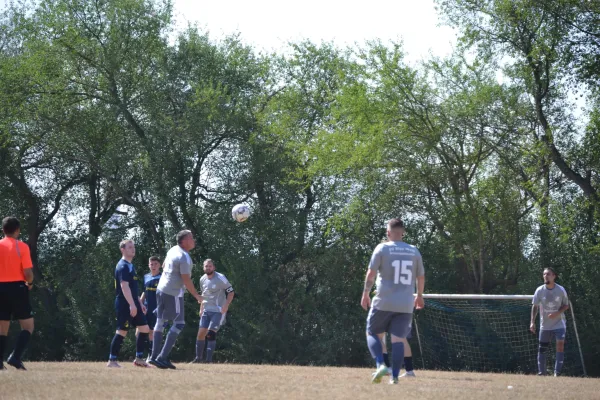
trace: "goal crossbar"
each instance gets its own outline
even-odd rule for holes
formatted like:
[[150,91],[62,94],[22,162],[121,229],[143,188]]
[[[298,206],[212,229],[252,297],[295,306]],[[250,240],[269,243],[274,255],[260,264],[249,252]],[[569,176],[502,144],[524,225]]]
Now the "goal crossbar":
[[424,294],[422,298],[429,299],[462,299],[466,300],[470,299],[491,300],[532,300],[534,295],[497,295],[475,294]]

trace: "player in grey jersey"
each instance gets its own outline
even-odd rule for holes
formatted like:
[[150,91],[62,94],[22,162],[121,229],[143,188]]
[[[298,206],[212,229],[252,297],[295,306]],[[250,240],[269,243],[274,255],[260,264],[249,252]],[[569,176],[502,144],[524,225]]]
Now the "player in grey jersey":
[[537,288],[533,297],[531,314],[530,329],[533,334],[536,330],[536,325],[535,320],[538,313],[538,309],[540,309],[540,326],[538,356],[538,375],[546,375],[546,353],[553,336],[556,341],[556,359],[554,371],[554,377],[560,374],[564,360],[564,346],[566,331],[566,320],[564,313],[569,307],[569,302],[566,290],[562,286],[555,283],[556,274],[552,268],[546,268],[543,272],[544,285]]
[[[169,368],[175,369],[174,365],[169,361],[169,355],[179,334],[185,325],[183,293],[185,287],[201,304],[202,298],[197,292],[191,279],[192,262],[189,252],[196,246],[191,230],[182,230],[177,235],[177,246],[172,247],[168,252],[163,263],[163,271],[157,287],[157,293],[156,324],[154,328],[154,337],[152,355],[149,363],[161,369]],[[161,351],[163,330],[168,321],[173,322]]]
[[[367,341],[370,352],[377,363],[377,370],[373,377],[373,383],[379,383],[382,377],[388,373],[388,369],[384,363],[382,346],[378,335],[388,331],[391,335],[392,349],[392,378],[390,383],[397,383],[404,354],[404,345],[401,339],[406,338],[412,327],[412,315],[414,307],[419,309],[424,307],[423,293],[424,289],[424,269],[421,255],[417,248],[402,241],[404,234],[404,222],[399,219],[391,219],[387,225],[387,234],[389,241],[378,245],[373,253],[366,276],[361,302],[362,307],[366,310],[371,306],[367,320]],[[370,292],[375,283],[375,277],[377,277],[377,291],[371,305]],[[414,297],[415,283],[417,287],[417,297]]]
[[203,299],[200,309],[200,321],[196,344],[196,356],[192,363],[199,363],[203,361],[203,356],[205,341],[207,343],[206,356],[206,362],[210,363],[216,346],[216,338],[218,330],[224,323],[226,314],[234,296],[234,291],[230,283],[224,275],[216,271],[213,260],[209,259],[204,261],[203,268],[205,273],[200,279],[200,286]]

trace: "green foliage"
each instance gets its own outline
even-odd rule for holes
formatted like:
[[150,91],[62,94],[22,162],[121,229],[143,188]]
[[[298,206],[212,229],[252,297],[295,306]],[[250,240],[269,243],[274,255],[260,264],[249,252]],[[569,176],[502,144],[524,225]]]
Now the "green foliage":
[[[141,277],[150,254],[164,256],[179,229],[191,229],[196,237],[194,282],[201,278],[201,261],[210,256],[233,283],[236,293],[227,325],[220,334],[218,360],[231,362],[366,365],[369,359],[364,344],[364,314],[358,302],[370,251],[385,237],[385,220],[401,215],[408,225],[407,241],[418,246],[425,257],[428,292],[531,293],[540,282],[541,266],[554,265],[573,300],[587,357],[592,361],[600,352],[593,337],[598,327],[597,300],[600,148],[597,79],[597,8],[574,1],[438,1],[442,13],[461,31],[461,44],[453,56],[408,65],[401,44],[372,41],[361,47],[340,49],[329,43],[294,43],[285,55],[258,54],[235,35],[217,42],[193,25],[175,33],[170,1],[130,0],[99,1],[49,0],[5,8],[0,23],[0,212],[22,217],[24,238],[32,248],[37,284],[33,292],[37,331],[29,357],[50,360],[104,360],[114,329],[113,268],[119,256],[118,241],[133,236],[138,250],[135,262]],[[194,345],[197,304],[187,299],[188,324],[173,355],[176,360],[189,359]],[[254,215],[242,225],[231,219],[230,208],[241,201],[251,205]],[[579,89],[588,110],[580,115],[572,113],[571,89]],[[129,338],[122,352],[130,355],[135,344]]]

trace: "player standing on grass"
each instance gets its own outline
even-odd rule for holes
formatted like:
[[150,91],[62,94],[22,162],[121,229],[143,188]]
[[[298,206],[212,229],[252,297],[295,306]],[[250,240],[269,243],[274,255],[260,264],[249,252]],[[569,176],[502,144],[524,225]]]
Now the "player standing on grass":
[[17,319],[21,327],[21,331],[17,339],[14,350],[7,360],[8,364],[20,370],[26,370],[21,360],[22,355],[29,341],[34,328],[34,321],[29,298],[29,291],[32,287],[34,278],[30,253],[28,245],[18,240],[20,233],[20,221],[14,217],[5,217],[2,222],[2,229],[4,237],[0,242],[0,371],[5,369],[3,363],[11,317]]
[[538,358],[538,375],[546,375],[546,354],[553,336],[556,341],[556,359],[554,371],[554,376],[560,375],[564,360],[564,346],[566,331],[566,320],[564,313],[569,307],[569,302],[566,290],[560,285],[555,283],[556,275],[555,271],[551,268],[545,268],[543,272],[544,285],[537,288],[533,298],[531,313],[530,329],[533,334],[536,330],[536,325],[535,320],[540,307],[540,324]]
[[[404,347],[404,367],[406,372],[398,377],[406,377],[416,377],[414,370],[412,359],[412,351],[410,345],[408,341],[411,337],[410,331],[406,338],[401,338],[401,342],[403,343]],[[382,344],[384,364],[389,368],[391,366],[389,361],[389,357],[387,349],[386,338],[386,333],[378,335]]]
[[[367,318],[367,343],[370,351],[377,364],[377,370],[372,379],[373,383],[379,383],[382,377],[388,373],[388,369],[384,363],[382,345],[378,335],[387,332],[391,333],[392,351],[392,378],[390,383],[398,383],[398,377],[404,355],[404,345],[401,339],[406,338],[411,329],[412,323],[412,315],[414,307],[420,309],[424,307],[423,293],[424,289],[424,270],[421,255],[417,248],[402,241],[404,234],[404,222],[399,219],[391,219],[387,225],[387,234],[389,241],[378,245],[373,253],[366,276],[361,302],[362,307],[367,310],[371,304],[370,292],[374,285],[377,276],[377,291]],[[417,284],[417,297],[414,297],[415,284]]]
[[207,342],[206,362],[210,364],[216,345],[216,338],[218,330],[224,323],[228,309],[234,297],[234,291],[232,286],[224,275],[216,271],[213,260],[208,259],[204,261],[203,268],[205,273],[200,279],[200,284],[203,300],[200,309],[200,321],[196,344],[196,356],[192,363],[201,363],[203,359],[203,353],[206,340]]
[[[143,307],[149,327],[152,328],[156,325],[156,313],[155,313],[157,305],[156,294],[158,283],[161,275],[160,270],[160,259],[156,256],[149,257],[149,265],[150,273],[144,275],[144,291],[139,300]],[[149,349],[148,354],[148,362],[150,359],[150,354],[152,350],[153,336],[153,330],[150,330],[149,335],[149,340],[148,345]]]
[[115,285],[116,291],[115,308],[117,316],[117,330],[111,342],[109,360],[106,367],[117,368],[121,367],[117,361],[124,338],[131,326],[137,327],[138,331],[136,342],[136,357],[133,364],[140,367],[149,367],[143,358],[143,353],[146,348],[149,332],[149,327],[146,321],[138,296],[138,279],[132,261],[135,256],[135,246],[133,240],[123,240],[119,245],[122,256],[115,269]]
[[[196,246],[192,232],[184,229],[177,234],[177,245],[168,250],[163,266],[163,271],[157,289],[157,318],[154,333],[153,349],[150,364],[162,369],[169,368],[173,369],[177,368],[169,360],[169,356],[179,334],[185,325],[185,320],[183,294],[184,287],[197,299],[198,303],[202,304],[202,298],[197,292],[191,279],[192,262],[189,252]],[[161,349],[164,325],[170,321],[173,323],[167,335],[164,345]]]

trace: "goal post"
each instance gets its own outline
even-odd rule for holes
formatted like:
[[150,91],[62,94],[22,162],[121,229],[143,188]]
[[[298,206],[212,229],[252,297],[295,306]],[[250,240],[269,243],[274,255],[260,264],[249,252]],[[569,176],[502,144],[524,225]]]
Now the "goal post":
[[[537,369],[538,335],[532,334],[529,330],[532,295],[491,295],[469,294],[424,294],[426,308],[414,311],[414,334],[417,343],[413,344],[414,351],[419,353],[424,369],[477,371],[488,372],[536,373]],[[567,333],[565,343],[565,359],[562,370],[564,375],[585,376],[586,372],[572,305],[570,303],[570,312],[567,312]],[[547,367],[549,371],[554,367],[555,347],[554,340],[547,358]],[[536,322],[539,333],[539,316]]]

